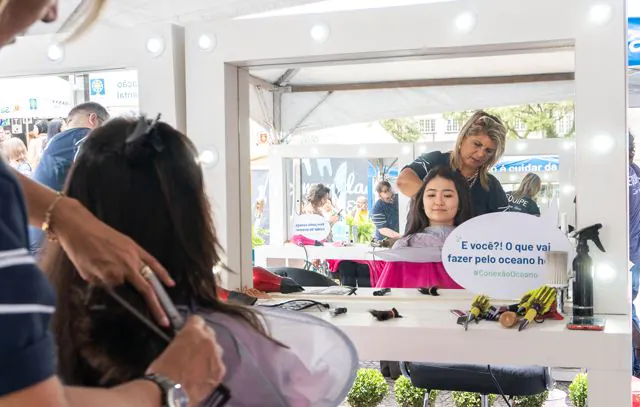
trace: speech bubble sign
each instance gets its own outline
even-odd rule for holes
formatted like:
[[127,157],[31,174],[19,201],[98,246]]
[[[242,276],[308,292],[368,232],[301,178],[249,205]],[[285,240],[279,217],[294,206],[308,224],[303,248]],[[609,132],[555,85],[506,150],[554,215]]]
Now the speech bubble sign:
[[328,221],[320,215],[310,214],[296,216],[293,228],[293,234],[303,236],[309,239],[320,241],[325,240],[331,231],[331,227]]
[[472,219],[455,228],[444,243],[442,258],[446,270],[453,280],[469,291],[480,293],[496,298],[518,298],[528,291],[552,281],[552,272],[547,265],[547,255],[551,252],[572,252],[571,243],[561,231],[538,217],[520,213],[501,213],[483,215]]

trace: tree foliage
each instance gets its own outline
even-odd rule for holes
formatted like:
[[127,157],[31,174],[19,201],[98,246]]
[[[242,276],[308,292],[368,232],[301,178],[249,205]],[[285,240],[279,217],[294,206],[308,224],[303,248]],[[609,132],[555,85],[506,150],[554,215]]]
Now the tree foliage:
[[418,120],[411,118],[400,118],[396,119],[391,119],[381,120],[380,123],[386,131],[387,131],[399,142],[404,142],[411,143],[416,142],[421,139],[421,135]]
[[[541,132],[545,138],[572,137],[575,132],[575,119],[572,119],[571,125],[566,134],[558,134],[557,127],[558,120],[573,112],[574,108],[573,102],[561,102],[557,103],[540,103],[498,108],[492,108],[486,109],[486,111],[501,118],[507,128],[507,137],[511,139],[525,139],[532,133]],[[459,120],[462,124],[473,114],[473,110],[453,113],[447,113],[443,116],[448,119]],[[518,122],[524,124],[524,130],[517,131]]]

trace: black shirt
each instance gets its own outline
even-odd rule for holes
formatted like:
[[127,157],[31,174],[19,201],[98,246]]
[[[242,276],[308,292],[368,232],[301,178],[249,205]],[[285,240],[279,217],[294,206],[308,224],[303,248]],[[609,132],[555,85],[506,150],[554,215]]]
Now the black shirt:
[[506,194],[509,204],[508,212],[517,212],[540,216],[540,210],[536,202],[531,199],[527,197],[524,197],[516,200],[513,195],[514,194],[510,192]]
[[[492,175],[488,173],[488,183],[489,189],[485,190],[478,179],[470,188],[471,203],[474,217],[489,213],[504,211],[509,207],[506,195],[499,181]],[[450,152],[444,153],[438,151],[434,151],[426,154],[423,154],[410,164],[405,167],[414,171],[420,179],[424,179],[430,170],[441,165],[450,165]]]

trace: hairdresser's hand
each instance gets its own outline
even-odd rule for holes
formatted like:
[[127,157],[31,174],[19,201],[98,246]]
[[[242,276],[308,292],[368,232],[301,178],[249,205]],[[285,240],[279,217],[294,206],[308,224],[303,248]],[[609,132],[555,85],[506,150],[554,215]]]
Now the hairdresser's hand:
[[216,340],[214,331],[206,325],[202,318],[195,316],[189,319],[184,327],[161,355],[149,367],[147,373],[163,375],[182,385],[189,397],[191,406],[198,406],[221,382],[226,372],[222,359],[223,352]]
[[133,285],[145,298],[151,311],[158,323],[164,326],[170,326],[167,318],[151,286],[142,276],[141,269],[146,265],[150,266],[162,282],[170,286],[175,284],[157,260],[141,248],[131,239],[100,221],[77,201],[69,198],[63,198],[58,204],[52,214],[52,221],[56,233],[63,248],[77,269],[82,278],[93,283],[110,286],[116,286],[122,284],[126,281]]

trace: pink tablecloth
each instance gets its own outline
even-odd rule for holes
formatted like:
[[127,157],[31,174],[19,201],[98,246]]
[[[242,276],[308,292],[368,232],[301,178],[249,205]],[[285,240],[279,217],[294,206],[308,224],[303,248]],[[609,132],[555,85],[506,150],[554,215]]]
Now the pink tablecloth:
[[377,279],[375,287],[380,288],[409,288],[430,287],[435,286],[445,289],[463,289],[448,274],[441,262],[425,263],[395,262],[387,262]]

